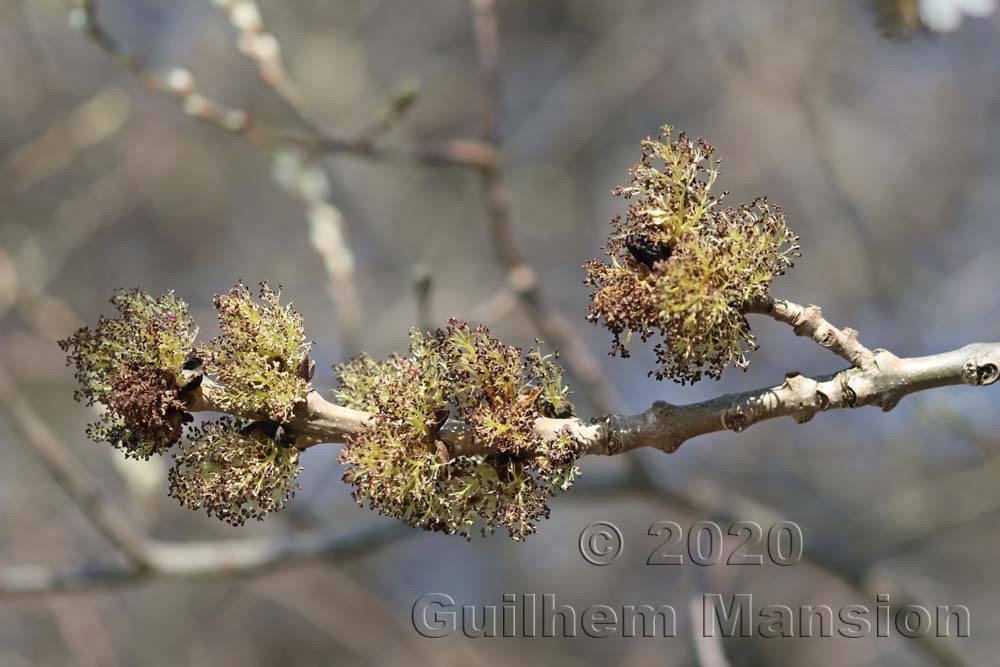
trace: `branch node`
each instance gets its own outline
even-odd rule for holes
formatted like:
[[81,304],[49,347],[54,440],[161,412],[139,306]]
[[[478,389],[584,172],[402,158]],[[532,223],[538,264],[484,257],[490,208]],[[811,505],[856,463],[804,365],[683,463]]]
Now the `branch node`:
[[853,408],[857,407],[858,401],[858,393],[849,385],[849,376],[845,375],[840,378],[840,384],[844,401],[847,406]]
[[743,406],[738,405],[722,412],[721,419],[724,428],[732,431],[738,433],[742,432],[753,423],[750,415],[745,412]]
[[975,357],[970,357],[964,364],[962,373],[964,381],[968,384],[974,386],[985,386],[995,383],[1000,377],[1000,370],[996,364],[986,361],[983,362]]
[[621,417],[618,415],[606,415],[599,420],[605,422],[605,430],[607,434],[606,443],[606,451],[608,455],[614,455],[624,451],[624,442],[621,436],[625,429],[621,423]]
[[801,309],[794,317],[793,325],[798,335],[804,335],[799,333],[799,329],[804,327],[811,322],[823,322],[823,316],[822,309],[813,303],[801,308]]
[[810,421],[819,409],[814,401],[817,393],[815,388],[817,384],[815,380],[804,376],[797,372],[786,373],[784,387],[790,391],[796,410],[792,415],[793,419],[800,424]]
[[816,330],[816,342],[825,348],[830,348],[838,342],[836,332],[831,326],[822,326]]

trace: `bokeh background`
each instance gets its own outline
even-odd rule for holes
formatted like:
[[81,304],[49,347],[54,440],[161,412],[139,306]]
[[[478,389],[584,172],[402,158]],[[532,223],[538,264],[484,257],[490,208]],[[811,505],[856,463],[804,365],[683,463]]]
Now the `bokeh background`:
[[[784,420],[697,439],[673,455],[632,453],[657,484],[633,489],[626,458],[584,460],[580,485],[552,503],[553,516],[523,545],[499,535],[471,541],[407,529],[366,549],[241,577],[153,581],[68,595],[0,598],[0,665],[644,664],[700,665],[687,606],[701,592],[754,593],[758,604],[875,604],[875,594],[971,608],[973,636],[939,643],[890,638],[724,640],[720,645],[731,665],[991,665],[998,646],[1000,464],[995,391],[958,387],[914,395],[887,416],[872,410],[824,414],[803,427]],[[840,361],[776,323],[754,322],[761,345],[749,371],[684,388],[645,377],[652,358],[637,345],[632,360],[607,359],[608,335],[583,321],[588,298],[579,266],[598,251],[623,203],[608,194],[638,157],[638,141],[666,123],[714,142],[723,161],[721,183],[735,202],[763,194],[783,206],[805,249],[803,261],[774,287],[777,296],[822,305],[831,321],[860,329],[863,343],[915,356],[996,338],[1000,320],[1000,158],[1000,18],[967,20],[958,31],[887,40],[867,2],[812,0],[676,1],[500,0],[504,86],[498,120],[516,235],[527,250],[548,300],[566,313],[623,398],[622,411],[639,412],[656,399],[685,402],[778,382],[785,372],[821,373],[839,369]],[[114,288],[173,289],[189,301],[207,336],[214,334],[211,297],[239,280],[281,284],[316,340],[317,385],[330,387],[329,367],[362,347],[377,357],[403,348],[418,315],[413,276],[430,271],[432,320],[482,319],[505,341],[528,346],[537,334],[520,308],[495,297],[506,276],[492,246],[480,178],[467,170],[382,163],[342,154],[322,160],[330,210],[350,249],[362,320],[356,340],[344,330],[331,294],[329,231],[279,179],[292,158],[197,121],[141,84],[68,24],[66,4],[51,0],[0,0],[0,363],[17,388],[111,499],[152,537],[175,541],[281,536],[312,525],[359,527],[389,521],[355,506],[341,478],[334,445],[307,452],[301,493],[286,512],[238,530],[180,508],[166,496],[165,461],[128,464],[83,437],[91,412],[72,400],[73,380],[54,342],[107,310]],[[418,101],[380,140],[392,146],[478,136],[480,93],[469,6],[462,0],[304,0],[262,3],[261,11],[314,118],[329,131],[352,137],[370,126],[400,86],[418,85]],[[274,126],[294,128],[297,122],[237,52],[233,27],[211,3],[199,1],[107,0],[101,11],[108,29],[157,70],[180,66],[192,70],[202,89]],[[460,604],[500,604],[503,593],[552,593],[575,606],[670,603],[679,611],[678,637],[669,639],[422,639],[410,626],[413,600],[430,592],[450,593]],[[0,414],[0,567],[114,561],[114,551],[51,477],[6,411]],[[804,532],[806,557],[794,567],[652,567],[644,563],[659,541],[645,532],[657,520],[711,520],[796,521]],[[626,536],[623,556],[609,567],[591,567],[577,553],[579,530],[596,520],[614,521]],[[578,392],[579,412],[594,413]]]

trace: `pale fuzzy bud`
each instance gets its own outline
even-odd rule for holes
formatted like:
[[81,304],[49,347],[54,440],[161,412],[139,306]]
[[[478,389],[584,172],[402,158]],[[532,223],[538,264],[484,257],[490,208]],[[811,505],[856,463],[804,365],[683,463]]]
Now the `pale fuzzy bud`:
[[172,91],[183,96],[191,95],[196,90],[195,82],[192,74],[188,70],[181,68],[175,68],[166,73],[165,79],[166,86]]
[[272,34],[265,33],[256,38],[253,47],[255,57],[259,60],[266,61],[273,61],[278,59],[280,55],[280,45],[278,41]]
[[192,116],[202,118],[209,116],[211,112],[212,106],[210,102],[204,97],[198,94],[190,94],[184,100],[183,108],[184,112]]
[[225,112],[221,120],[222,126],[226,129],[233,132],[238,132],[246,129],[250,122],[250,117],[244,110],[234,109]]
[[310,228],[310,240],[313,246],[323,259],[328,273],[335,276],[342,276],[349,275],[353,272],[355,264],[353,256],[344,241],[342,232],[343,222],[342,216],[338,209],[328,204],[320,204],[310,207],[308,217]]
[[251,0],[241,0],[231,7],[230,14],[232,24],[240,31],[253,32],[260,32],[263,28],[263,23],[256,3]]

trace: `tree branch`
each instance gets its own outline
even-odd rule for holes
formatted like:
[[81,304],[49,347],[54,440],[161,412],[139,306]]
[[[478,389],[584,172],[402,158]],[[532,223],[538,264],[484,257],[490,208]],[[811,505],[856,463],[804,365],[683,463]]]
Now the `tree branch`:
[[750,308],[749,312],[770,316],[777,321],[789,324],[797,335],[810,338],[823,347],[829,349],[858,368],[870,368],[874,360],[874,354],[858,342],[858,332],[852,328],[839,329],[823,318],[822,311],[817,305],[802,306],[788,301],[771,298]]
[[[876,350],[866,367],[852,367],[831,375],[811,378],[791,372],[780,385],[720,396],[710,400],[678,406],[658,400],[645,412],[635,415],[610,414],[589,422],[578,419],[537,418],[534,430],[543,437],[552,438],[567,430],[587,455],[614,455],[649,446],[672,454],[690,438],[723,430],[739,432],[760,421],[787,416],[802,424],[826,410],[874,405],[888,412],[907,394],[944,386],[966,384],[979,387],[994,384],[1000,375],[1000,343],[975,343],[956,350],[919,358],[900,358],[885,350]],[[324,443],[340,442],[357,431],[370,414],[336,405],[312,391],[291,421],[283,426],[301,449]],[[452,456],[496,453],[472,439],[471,430],[458,418],[448,418],[437,435],[447,445]],[[218,411],[220,386],[206,379],[186,397],[191,411]],[[260,415],[236,415],[256,420]]]

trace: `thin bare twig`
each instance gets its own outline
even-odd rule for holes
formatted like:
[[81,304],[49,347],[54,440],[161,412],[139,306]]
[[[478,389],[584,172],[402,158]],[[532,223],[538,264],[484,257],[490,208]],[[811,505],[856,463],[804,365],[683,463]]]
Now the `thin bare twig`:
[[419,96],[419,85],[416,81],[407,79],[399,83],[395,86],[389,99],[380,110],[376,112],[375,119],[366,126],[358,135],[358,142],[373,144],[395,126],[415,104]]
[[309,116],[304,98],[296,83],[289,76],[282,56],[280,43],[276,37],[266,30],[257,2],[253,0],[216,0],[215,4],[223,11],[238,34],[237,43],[238,51],[257,66],[260,79],[271,91],[291,109],[301,123],[312,131],[319,133],[319,129]]
[[[560,310],[545,298],[538,284],[537,274],[516,237],[511,221],[509,195],[500,166],[495,163],[492,168],[482,170],[481,177],[485,195],[494,247],[500,260],[506,269],[508,285],[517,297],[535,327],[544,339],[558,348],[568,368],[580,384],[582,392],[599,412],[610,412],[622,403],[617,391],[605,377],[598,363]],[[501,77],[500,32],[495,0],[470,0],[473,13],[473,26],[481,79],[481,130],[483,141],[497,149],[500,145],[497,123]]]
[[320,131],[304,117],[299,119],[308,124],[306,133],[277,129],[262,124],[247,110],[230,107],[208,96],[199,89],[192,73],[180,67],[161,73],[150,70],[141,56],[129,50],[108,31],[100,20],[97,0],[73,0],[71,22],[112,58],[130,71],[152,92],[173,100],[189,115],[223,130],[242,136],[250,142],[270,147],[282,146],[302,149],[316,155],[347,154],[378,161],[421,164],[429,166],[452,166],[478,170],[491,168],[495,163],[495,153],[491,146],[475,140],[457,139],[434,144],[403,146],[381,146],[366,137],[346,137]]
[[765,302],[754,307],[750,312],[767,315],[778,321],[792,326],[796,335],[810,338],[815,342],[843,358],[858,368],[869,368],[874,361],[875,355],[858,341],[858,332],[852,328],[839,329],[824,318],[821,309],[815,305],[803,306],[784,300],[770,298]]

